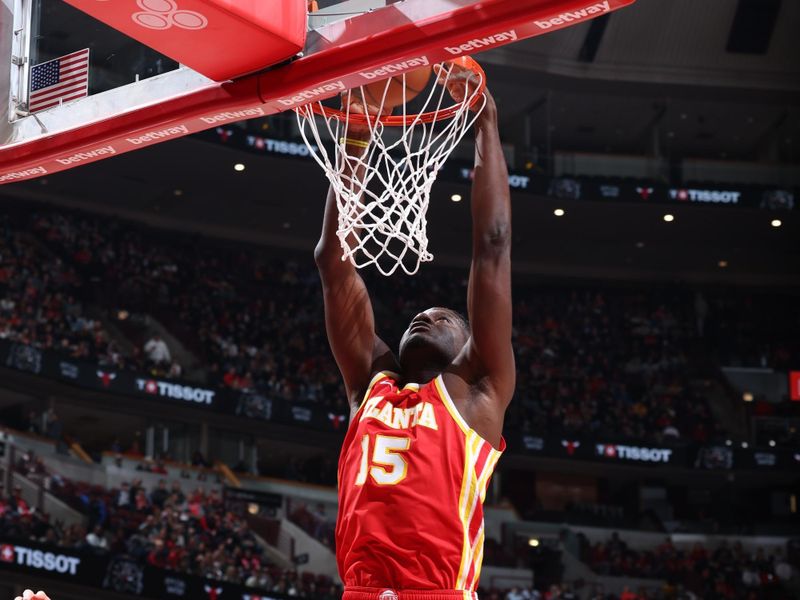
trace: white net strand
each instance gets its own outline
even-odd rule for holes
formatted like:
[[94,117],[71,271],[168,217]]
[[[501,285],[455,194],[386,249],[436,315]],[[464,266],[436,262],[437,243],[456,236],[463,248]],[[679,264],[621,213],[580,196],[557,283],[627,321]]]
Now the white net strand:
[[[323,168],[335,194],[338,211],[338,236],[343,252],[342,260],[350,260],[358,269],[372,264],[384,275],[391,275],[400,267],[407,274],[414,275],[422,263],[434,259],[428,248],[426,215],[432,187],[441,168],[458,143],[475,121],[486,103],[478,72],[465,77],[465,95],[451,119],[435,119],[426,123],[419,115],[425,112],[441,113],[444,101],[451,99],[446,87],[453,71],[450,65],[443,63],[444,83],[431,86],[424,99],[420,113],[411,118],[407,115],[405,77],[403,83],[402,126],[388,127],[374,117],[367,120],[371,140],[368,148],[358,156],[348,155],[345,150],[349,121],[336,116],[319,116],[311,104],[296,109],[300,132],[314,159]],[[349,117],[350,93],[367,105],[364,87],[349,91],[344,116]],[[327,151],[324,136],[333,141],[333,153]],[[390,86],[386,86],[380,106],[381,112]],[[319,113],[325,114],[322,105],[318,102]],[[361,173],[360,177],[351,177],[350,173]],[[477,101],[474,112],[469,106]]]

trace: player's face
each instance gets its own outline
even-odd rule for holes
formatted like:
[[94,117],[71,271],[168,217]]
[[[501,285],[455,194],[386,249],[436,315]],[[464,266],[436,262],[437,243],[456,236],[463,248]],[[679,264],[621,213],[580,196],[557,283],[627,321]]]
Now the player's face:
[[469,332],[458,314],[446,308],[434,307],[416,315],[412,320],[405,332],[400,343],[400,361],[402,365],[411,353],[421,352],[433,362],[441,362],[448,363],[453,360],[466,343],[469,336]]

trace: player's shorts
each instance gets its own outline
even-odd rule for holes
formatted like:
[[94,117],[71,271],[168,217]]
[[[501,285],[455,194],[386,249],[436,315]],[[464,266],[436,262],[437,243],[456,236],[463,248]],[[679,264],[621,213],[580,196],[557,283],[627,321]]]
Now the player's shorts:
[[389,588],[376,588],[349,586],[344,589],[343,600],[478,600],[476,592],[472,592],[459,590],[397,590]]

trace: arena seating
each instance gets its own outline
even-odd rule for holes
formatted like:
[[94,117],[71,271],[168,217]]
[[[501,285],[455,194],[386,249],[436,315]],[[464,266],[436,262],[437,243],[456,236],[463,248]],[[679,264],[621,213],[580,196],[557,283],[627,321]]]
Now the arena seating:
[[75,524],[68,527],[52,521],[47,514],[32,509],[13,494],[7,498],[0,493],[0,530],[7,537],[112,555],[124,555],[157,568],[309,599],[330,600],[340,597],[342,591],[326,576],[280,568],[271,562],[243,517],[227,510],[217,488],[207,492],[200,488],[184,493],[179,482],[174,480],[169,487],[164,479],[153,489],[147,491],[135,477],[116,490],[67,479],[55,473],[49,473],[40,458],[27,453],[19,458],[15,469],[27,477],[48,476],[49,491],[86,516],[86,526]]
[[[269,259],[267,250],[207,240],[198,245],[191,235],[161,232],[111,218],[42,208],[34,213],[13,213],[3,217],[3,261],[0,267],[1,337],[133,369],[153,369],[137,346],[126,354],[99,321],[85,316],[90,306],[112,319],[121,309],[158,318],[198,358],[206,384],[263,392],[273,399],[308,400],[344,412],[345,394],[323,332],[317,275],[309,257],[286,260]],[[517,393],[508,421],[533,433],[619,435],[632,439],[683,439],[704,442],[726,434],[712,416],[708,403],[690,389],[691,377],[715,378],[720,364],[784,366],[797,357],[798,349],[791,318],[791,298],[761,297],[735,290],[696,291],[681,287],[520,285],[515,288],[515,339],[518,367]],[[465,273],[433,268],[414,278],[370,279],[380,333],[393,344],[415,312],[447,297],[464,306]]]

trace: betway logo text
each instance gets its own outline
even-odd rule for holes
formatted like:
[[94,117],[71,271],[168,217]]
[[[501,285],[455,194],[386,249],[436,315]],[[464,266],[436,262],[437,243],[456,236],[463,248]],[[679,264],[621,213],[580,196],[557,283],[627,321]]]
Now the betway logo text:
[[140,136],[125,139],[132,144],[137,145],[144,143],[151,142],[180,135],[186,135],[189,133],[188,128],[184,125],[180,125],[149,132]]
[[64,574],[75,575],[81,559],[77,557],[60,554],[33,549],[17,545],[6,544],[0,546],[0,561],[6,562],[37,569]]
[[594,4],[585,8],[573,11],[567,11],[555,17],[545,20],[535,20],[534,23],[541,29],[547,30],[555,26],[563,25],[588,18],[601,13],[606,13],[610,12],[610,3],[606,0],[605,1]]
[[499,44],[518,40],[517,32],[514,29],[480,38],[475,38],[457,46],[447,47],[443,48],[452,55],[460,55],[466,52],[471,52],[476,51]]
[[200,118],[205,124],[214,124],[224,122],[237,121],[266,115],[263,109],[257,107],[255,108],[245,109],[237,111],[228,111]]
[[113,146],[109,145],[84,152],[80,152],[70,156],[62,158],[57,158],[56,161],[64,165],[68,165],[109,155],[114,155],[116,151]]
[[331,92],[343,91],[346,89],[343,81],[339,80],[340,81],[330,82],[302,92],[296,95],[278,100],[279,103],[285,106],[290,106],[310,101]]
[[386,77],[415,68],[419,68],[430,64],[429,59],[425,56],[413,58],[395,63],[385,65],[379,68],[369,71],[363,71],[359,73],[364,79],[371,80],[380,77]]
[[0,176],[0,182],[10,181],[18,179],[22,179],[36,175],[43,175],[47,173],[47,171],[44,167],[38,166],[40,167],[35,167],[25,170],[13,172],[10,172]]
[[201,388],[196,388],[168,382],[162,381],[137,378],[136,383],[138,390],[146,393],[169,398],[174,399],[190,401],[210,405],[213,401],[215,395],[215,391]]

